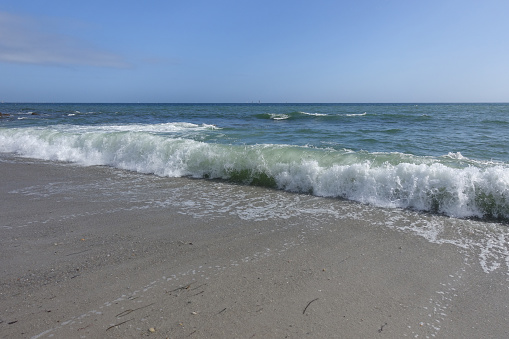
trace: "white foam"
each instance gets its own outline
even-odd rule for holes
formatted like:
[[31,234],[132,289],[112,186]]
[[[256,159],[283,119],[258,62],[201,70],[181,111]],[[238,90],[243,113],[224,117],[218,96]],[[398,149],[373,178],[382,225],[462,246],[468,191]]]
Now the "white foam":
[[270,118],[274,120],[284,120],[289,119],[290,116],[286,114],[270,114]]
[[320,113],[314,113],[302,112],[298,112],[305,115],[316,116],[328,116],[328,114]]
[[192,131],[200,131],[214,129],[221,129],[216,126],[211,124],[196,124],[184,122],[173,122],[171,123],[149,124],[129,124],[107,125],[89,125],[85,126],[73,125],[57,125],[52,127],[53,129],[64,132],[71,133],[82,133],[105,132],[137,132],[160,133],[168,133]]

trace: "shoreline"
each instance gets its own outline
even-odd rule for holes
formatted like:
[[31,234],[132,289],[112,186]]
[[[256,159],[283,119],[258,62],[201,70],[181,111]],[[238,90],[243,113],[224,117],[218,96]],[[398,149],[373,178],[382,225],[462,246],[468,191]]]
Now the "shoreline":
[[506,235],[500,225],[399,211],[389,211],[349,202],[211,181],[180,178],[165,178],[128,172],[105,167],[83,167],[3,156],[0,160],[1,196],[0,246],[2,278],[0,288],[0,336],[14,338],[118,338],[151,336],[157,338],[265,338],[338,337],[342,338],[449,337],[475,338],[508,336],[509,327],[506,323],[509,300],[505,247],[494,254],[475,244],[484,244],[486,234]]

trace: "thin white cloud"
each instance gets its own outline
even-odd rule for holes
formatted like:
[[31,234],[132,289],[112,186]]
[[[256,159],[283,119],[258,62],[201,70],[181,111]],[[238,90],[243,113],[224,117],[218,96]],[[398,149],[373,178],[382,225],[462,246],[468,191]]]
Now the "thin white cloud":
[[100,67],[127,68],[132,66],[120,56],[100,49],[87,42],[77,38],[63,34],[51,32],[44,32],[43,27],[35,21],[24,17],[15,15],[5,12],[0,12],[0,62],[48,65],[82,65]]

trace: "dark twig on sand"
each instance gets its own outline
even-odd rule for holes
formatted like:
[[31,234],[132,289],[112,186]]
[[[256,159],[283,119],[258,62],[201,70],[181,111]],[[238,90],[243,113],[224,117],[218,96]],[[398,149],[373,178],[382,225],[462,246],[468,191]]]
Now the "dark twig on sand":
[[111,330],[109,329],[117,327],[119,326],[134,319],[134,318],[130,319],[129,319],[120,323],[113,325],[107,328],[106,331]]
[[311,300],[304,309],[303,312],[304,315],[307,309],[310,305],[310,304],[319,299],[320,298],[316,298],[316,299]]
[[87,249],[82,251],[71,253],[65,255],[68,256],[79,254],[90,251],[92,249]]
[[[169,293],[170,295],[174,292],[179,291],[186,290],[190,289],[191,285],[195,282],[191,282],[190,284],[183,286],[181,286],[170,291],[166,291],[165,293]],[[197,289],[199,287],[198,285]]]
[[77,331],[83,330],[93,325],[91,323],[86,326],[81,328],[76,329],[78,330]]
[[136,308],[137,309],[129,309],[120,313],[115,316],[117,317],[121,317],[131,313],[131,312],[148,307],[152,305],[154,305],[154,303],[152,303],[150,304]]
[[207,283],[203,284],[189,290],[191,291],[195,290],[203,286],[208,285],[206,284]]

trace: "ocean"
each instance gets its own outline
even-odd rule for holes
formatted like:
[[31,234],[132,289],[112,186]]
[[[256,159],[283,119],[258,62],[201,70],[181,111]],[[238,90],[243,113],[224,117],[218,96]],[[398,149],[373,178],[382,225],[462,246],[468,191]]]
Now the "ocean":
[[254,185],[316,196],[351,200],[372,206],[420,211],[460,218],[507,221],[509,216],[509,104],[197,104],[26,104],[2,103],[0,107],[0,152],[31,158],[74,163],[85,166],[100,165],[166,177],[188,177],[204,179],[218,179],[245,185]]

